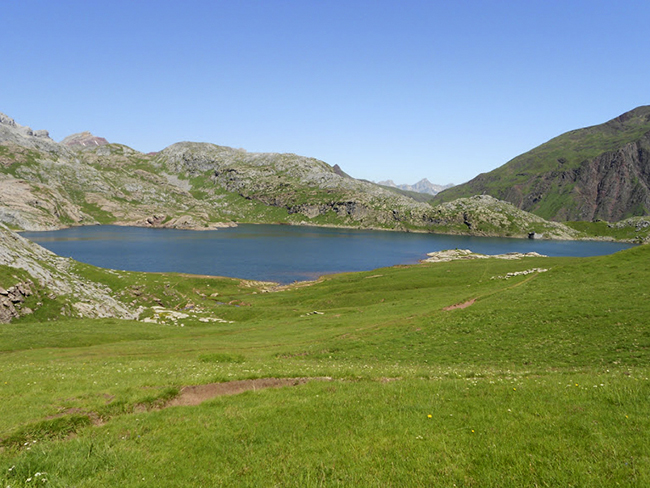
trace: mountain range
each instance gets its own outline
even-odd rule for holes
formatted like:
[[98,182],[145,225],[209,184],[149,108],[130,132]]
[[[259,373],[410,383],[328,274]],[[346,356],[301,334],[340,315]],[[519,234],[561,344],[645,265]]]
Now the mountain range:
[[431,183],[427,178],[424,178],[412,185],[406,184],[397,184],[392,180],[386,180],[377,182],[379,185],[397,188],[407,191],[435,195],[444,190],[453,187],[453,184],[441,185]]
[[[444,190],[429,201],[429,195],[355,179],[336,165],[296,154],[254,153],[209,143],[179,142],[155,153],[145,154],[86,132],[66,137],[60,144],[51,139],[48,132],[23,126],[10,117],[0,113],[0,222],[15,230],[44,230],[76,225],[114,224],[193,229],[211,229],[243,223],[278,223],[519,237],[580,238],[584,231],[544,219],[593,218],[598,216],[613,219],[648,213],[648,153],[650,108],[641,107],[602,126],[580,130],[561,136],[466,184]],[[422,179],[418,189],[434,184]],[[620,225],[640,227],[636,221]]]

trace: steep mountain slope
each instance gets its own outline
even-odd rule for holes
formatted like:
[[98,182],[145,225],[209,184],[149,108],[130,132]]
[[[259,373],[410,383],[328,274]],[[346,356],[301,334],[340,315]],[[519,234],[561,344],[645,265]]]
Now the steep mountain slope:
[[75,134],[60,144],[50,139],[45,131],[35,132],[4,116],[0,120],[0,221],[15,229],[36,230],[52,229],[72,225],[113,224],[202,229],[231,225],[235,222],[307,224],[447,232],[483,235],[508,235],[526,237],[530,232],[542,233],[549,237],[565,237],[578,235],[573,230],[531,220],[525,212],[508,210],[508,219],[502,220],[504,207],[477,200],[472,205],[487,204],[483,210],[474,214],[472,226],[458,214],[456,207],[440,207],[435,209],[428,203],[417,201],[402,190],[385,188],[373,183],[355,179],[322,161],[292,154],[256,153],[205,143],[180,142],[154,154],[143,154],[126,146],[110,143],[89,133]]
[[641,106],[604,124],[568,132],[514,159],[491,172],[482,174],[467,183],[446,190],[435,197],[434,202],[450,201],[460,197],[482,194],[489,194],[499,199],[508,201],[520,208],[548,219],[559,220],[586,220],[601,219],[612,221],[650,213],[650,106]]

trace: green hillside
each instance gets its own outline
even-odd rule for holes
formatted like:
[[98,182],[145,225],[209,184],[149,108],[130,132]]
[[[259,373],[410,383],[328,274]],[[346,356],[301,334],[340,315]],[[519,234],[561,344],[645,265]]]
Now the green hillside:
[[552,220],[584,220],[601,219],[609,221],[617,221],[628,217],[650,214],[650,106],[642,106],[604,124],[568,132],[512,160],[491,172],[482,174],[467,183],[443,191],[432,200],[437,203],[478,194],[489,194],[499,199],[509,201],[522,209]]

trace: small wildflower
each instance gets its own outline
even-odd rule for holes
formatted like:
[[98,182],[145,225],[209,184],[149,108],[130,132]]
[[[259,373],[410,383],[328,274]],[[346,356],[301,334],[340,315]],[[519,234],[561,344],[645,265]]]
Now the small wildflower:
[[513,388],[513,391],[516,391],[516,388]]
[[427,416],[428,418],[432,418],[432,414],[428,414]]
[[473,434],[475,432],[473,428],[471,431]]

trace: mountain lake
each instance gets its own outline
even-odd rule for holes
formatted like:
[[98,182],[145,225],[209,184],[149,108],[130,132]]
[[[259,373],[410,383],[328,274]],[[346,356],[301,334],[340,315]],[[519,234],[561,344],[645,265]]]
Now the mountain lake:
[[122,270],[154,272],[177,272],[206,275],[223,276],[282,283],[315,279],[324,274],[369,270],[401,264],[413,264],[427,257],[427,253],[449,249],[467,249],[484,254],[499,254],[511,252],[536,252],[550,256],[590,256],[610,254],[632,246],[633,244],[594,241],[567,241],[477,237],[367,230],[278,225],[242,224],[236,227],[210,231],[199,231],[112,226],[87,226],[51,231],[20,233],[25,237],[60,255],[101,267]]

